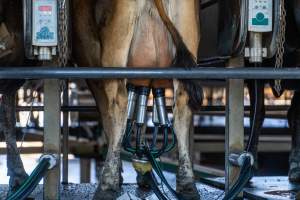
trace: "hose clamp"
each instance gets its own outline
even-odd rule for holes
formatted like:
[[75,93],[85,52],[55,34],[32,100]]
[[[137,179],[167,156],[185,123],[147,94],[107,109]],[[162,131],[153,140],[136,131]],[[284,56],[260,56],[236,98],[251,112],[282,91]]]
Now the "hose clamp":
[[49,159],[49,165],[48,170],[52,170],[58,163],[58,156],[54,154],[45,154],[41,156],[39,160],[40,163],[43,159]]
[[240,154],[234,153],[233,153],[229,155],[229,162],[233,165],[241,167],[244,163],[246,158],[250,158],[250,162],[251,166],[253,166],[255,161],[254,158],[254,157],[251,153],[247,152],[244,152]]

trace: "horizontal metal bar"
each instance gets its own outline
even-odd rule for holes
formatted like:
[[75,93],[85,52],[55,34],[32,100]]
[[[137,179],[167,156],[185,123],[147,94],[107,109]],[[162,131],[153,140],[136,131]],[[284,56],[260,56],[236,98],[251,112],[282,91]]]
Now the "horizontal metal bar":
[[[97,107],[95,106],[62,106],[61,109],[61,111],[72,112],[97,112]],[[199,112],[225,112],[225,106],[202,106]],[[19,112],[24,111],[43,111],[45,107],[41,106],[32,106],[34,107],[28,106],[17,106],[16,110]],[[289,107],[290,106],[283,105],[275,106],[271,105],[273,106],[266,106],[266,111],[270,111],[274,112],[279,111],[287,111]],[[250,106],[245,106],[245,111],[250,111]],[[152,111],[152,107],[148,107],[148,111],[150,112]],[[171,113],[172,109],[171,106],[170,108],[169,106],[168,109]],[[197,113],[196,111],[195,115]]]
[[[97,112],[97,107],[95,106],[61,106],[61,111],[64,112]],[[17,106],[16,111],[19,112],[39,111],[44,111],[44,107],[42,106],[32,106],[34,107],[28,106]]]
[[194,68],[189,70],[182,68],[128,68],[106,67],[108,68],[92,67],[89,68],[85,67],[78,68],[72,67],[63,68],[37,67],[2,67],[0,70],[0,79],[116,79],[139,79],[143,78],[158,79],[210,79],[220,80],[221,79],[300,79],[300,68],[286,68],[276,69],[272,67],[252,68],[247,67],[235,68],[210,67],[208,68]]

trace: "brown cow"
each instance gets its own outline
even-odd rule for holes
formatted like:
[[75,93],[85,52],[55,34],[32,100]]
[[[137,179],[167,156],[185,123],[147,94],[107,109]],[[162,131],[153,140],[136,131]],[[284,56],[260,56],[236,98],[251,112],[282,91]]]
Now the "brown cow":
[[[72,0],[73,16],[73,45],[74,57],[79,66],[118,67],[150,67],[155,66],[168,68],[177,57],[177,63],[185,64],[181,53],[190,58],[189,63],[195,63],[197,55],[200,33],[198,0],[98,0]],[[121,143],[126,123],[127,92],[124,81],[117,80],[93,81],[87,82],[95,98],[102,117],[104,129],[109,141],[109,148],[105,164],[101,175],[100,184],[93,199],[115,199],[120,189],[121,179],[120,175],[121,163],[120,157]],[[192,112],[188,104],[191,99],[187,93],[187,89],[181,81],[173,80],[175,98],[174,113],[174,125],[178,141],[179,163],[177,178],[177,191],[190,199],[200,199],[199,195],[194,182],[194,177],[189,152],[189,129],[192,118]],[[132,80],[133,84],[154,87],[167,87],[172,81]]]

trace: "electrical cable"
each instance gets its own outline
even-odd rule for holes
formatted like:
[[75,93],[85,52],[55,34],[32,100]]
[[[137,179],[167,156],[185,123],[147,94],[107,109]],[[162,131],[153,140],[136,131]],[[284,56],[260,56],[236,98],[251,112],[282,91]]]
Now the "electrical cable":
[[[252,141],[255,134],[254,130],[256,118],[257,118],[257,114],[258,100],[258,80],[254,80],[254,87],[255,93],[254,91],[255,98],[254,109],[254,113],[252,123],[250,135],[249,139],[247,143],[246,151],[249,152],[250,150]],[[253,153],[252,151],[251,153]]]
[[[251,158],[247,157],[246,157],[241,168],[241,169],[238,180],[236,181],[234,185],[225,196],[222,200],[232,200],[236,198],[242,191],[243,189],[249,181],[253,176],[254,168],[251,163]],[[253,154],[256,152],[250,152],[250,150],[254,151],[253,147],[252,149],[253,141],[254,137],[256,133],[254,128],[257,117],[258,112],[257,111],[258,103],[259,105],[258,98],[258,80],[254,80],[254,93],[255,97],[254,110],[253,117],[251,125],[251,130],[248,142],[247,141],[246,152],[249,153]],[[257,64],[255,64],[255,67],[257,67]]]
[[223,199],[224,200],[234,200],[240,193],[252,177],[253,173],[253,169],[251,165],[251,160],[249,157],[245,158],[245,159],[241,168],[241,171],[238,179],[236,182]]
[[[257,116],[258,99],[258,80],[254,80],[254,93],[255,97],[254,110],[251,129],[250,136],[248,142],[247,141],[246,151],[249,152],[251,147],[252,141],[255,134],[254,129]],[[258,67],[261,66],[256,63],[255,64],[255,67]],[[253,153],[255,152],[250,152]]]

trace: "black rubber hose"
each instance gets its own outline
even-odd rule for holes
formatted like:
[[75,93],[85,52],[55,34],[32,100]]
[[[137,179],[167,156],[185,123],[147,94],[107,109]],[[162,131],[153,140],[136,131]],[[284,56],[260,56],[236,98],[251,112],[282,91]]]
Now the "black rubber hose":
[[157,182],[155,178],[155,174],[154,176],[153,172],[148,172],[144,175],[150,186],[153,191],[159,200],[168,200],[167,196],[166,198],[165,196],[160,190],[158,186]]
[[238,195],[242,192],[243,188],[247,185],[248,181],[252,178],[253,172],[253,168],[251,165],[251,160],[250,158],[246,158],[242,166],[240,174],[238,179],[236,182],[223,199],[224,200],[232,200],[236,199]]
[[127,151],[131,153],[135,153],[136,151],[136,149],[132,147],[131,143],[130,142],[130,138],[132,134],[133,126],[132,122],[128,120],[127,122],[127,126],[125,132],[122,142],[122,145],[126,152]]
[[[254,93],[255,97],[254,95],[255,100],[254,107],[253,119],[251,124],[251,128],[249,138],[246,146],[246,150],[247,152],[251,150],[249,149],[252,149],[253,142],[252,142],[254,138],[256,133],[255,132],[256,119],[258,116],[258,112],[257,110],[259,101],[258,98],[258,80],[254,80]],[[253,153],[252,151],[251,153]]]
[[167,128],[163,128],[163,144],[161,148],[158,152],[159,153],[157,153],[153,156],[157,158],[160,157],[164,152],[165,154],[165,151],[168,145],[168,132]]
[[175,146],[177,142],[177,138],[173,127],[171,126],[172,127],[168,127],[170,128],[172,137],[172,141],[171,145],[170,145],[167,147],[165,152],[167,153],[171,151]]
[[159,133],[159,126],[155,125],[153,134],[152,141],[150,148],[151,152],[153,150],[155,150],[156,146],[158,131]]
[[141,151],[141,131],[142,127],[138,126],[137,128],[136,137],[136,152],[138,156],[141,156],[142,152]]
[[27,198],[33,191],[34,190],[45,175],[48,170],[50,163],[49,164],[49,159],[45,158],[44,160],[43,158],[35,169],[16,192],[7,197],[7,200],[23,200]]
[[181,195],[176,192],[170,185],[166,179],[162,171],[162,170],[153,156],[147,147],[145,149],[145,154],[149,160],[154,170],[163,183],[173,195],[175,197],[179,200],[181,200],[183,199]]

